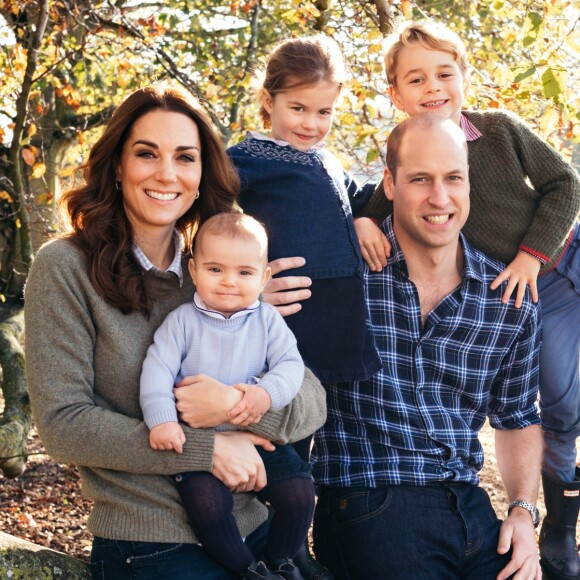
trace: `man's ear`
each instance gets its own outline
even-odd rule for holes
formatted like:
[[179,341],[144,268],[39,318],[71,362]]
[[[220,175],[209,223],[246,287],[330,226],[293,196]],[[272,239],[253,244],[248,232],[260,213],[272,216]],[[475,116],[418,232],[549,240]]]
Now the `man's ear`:
[[196,282],[195,263],[193,258],[191,258],[188,263],[188,269],[191,277],[194,284],[195,286]]
[[402,100],[399,94],[396,89],[393,85],[390,85],[388,91],[389,89],[389,95],[392,101],[396,108],[402,111],[406,111]]
[[265,270],[263,275],[261,288],[260,292],[262,292],[269,281],[271,279],[272,273],[270,266],[267,266]]
[[389,169],[385,167],[384,171],[383,180],[383,186],[386,198],[392,201],[394,197],[394,180],[392,175]]
[[267,90],[263,89],[262,91],[261,98],[262,104],[270,116],[272,113],[273,103],[273,99],[270,94]]

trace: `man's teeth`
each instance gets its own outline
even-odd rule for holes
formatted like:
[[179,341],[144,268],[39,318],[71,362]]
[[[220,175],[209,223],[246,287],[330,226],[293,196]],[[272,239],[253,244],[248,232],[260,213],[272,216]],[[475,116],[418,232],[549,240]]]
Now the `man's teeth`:
[[175,192],[171,193],[163,193],[151,190],[146,190],[146,193],[148,196],[158,200],[165,201],[170,201],[174,199],[179,195]]
[[426,220],[430,223],[437,224],[442,224],[446,223],[449,219],[449,214],[445,214],[447,215],[430,216],[426,216]]

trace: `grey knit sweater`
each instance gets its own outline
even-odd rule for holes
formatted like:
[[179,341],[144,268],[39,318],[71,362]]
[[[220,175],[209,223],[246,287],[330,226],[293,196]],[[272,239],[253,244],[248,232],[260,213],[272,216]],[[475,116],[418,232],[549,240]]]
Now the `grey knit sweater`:
[[[151,271],[144,274],[146,285],[157,297],[150,318],[134,312],[126,316],[97,295],[88,277],[86,259],[70,241],[56,240],[45,245],[38,253],[31,269],[25,292],[26,361],[29,389],[35,423],[48,452],[58,461],[78,465],[83,480],[83,494],[95,502],[87,525],[93,534],[112,539],[154,542],[195,542],[196,538],[187,522],[174,484],[169,475],[192,470],[212,470],[214,429],[185,429],[187,440],[181,455],[171,451],[155,451],[149,447],[149,432],[142,418],[139,403],[139,379],[144,358],[156,329],[171,310],[191,299],[194,289],[188,276],[180,289],[176,274]],[[325,421],[325,393],[317,380],[309,373],[302,389],[289,406],[280,411],[267,413],[252,430],[270,438],[284,442],[298,440],[318,429]],[[236,494],[234,511],[242,536],[250,533],[266,518],[265,507],[251,494]]]
[[[512,262],[519,247],[545,261],[542,272],[554,267],[567,245],[569,234],[578,217],[580,209],[580,181],[577,173],[566,161],[514,114],[500,110],[466,111],[465,114],[482,134],[481,138],[468,142],[471,210],[463,232],[472,244],[489,255],[506,263]],[[391,204],[385,197],[380,183],[369,203],[356,217],[367,216],[382,220],[392,211]]]

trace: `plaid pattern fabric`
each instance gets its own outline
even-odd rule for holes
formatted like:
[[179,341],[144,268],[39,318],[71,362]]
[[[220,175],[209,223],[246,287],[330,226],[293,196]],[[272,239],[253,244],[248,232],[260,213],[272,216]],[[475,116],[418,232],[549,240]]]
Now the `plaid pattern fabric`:
[[536,404],[538,388],[538,355],[540,344],[540,312],[528,295],[521,309],[500,302],[506,284],[492,292],[488,287],[504,266],[474,249],[461,237],[465,257],[463,282],[429,314],[423,327],[417,290],[408,277],[407,267],[388,218],[382,227],[392,246],[390,261],[380,274],[365,270],[368,315],[383,365],[382,370],[369,380],[328,386],[328,420],[315,437],[314,474],[318,483],[339,486],[376,486],[390,484],[422,485],[444,479],[478,484],[477,473],[483,465],[483,451],[477,436],[488,416],[492,427],[502,429],[523,428],[539,422]]
[[[183,282],[182,254],[183,248],[182,238],[176,229],[173,234],[173,238],[175,247],[175,253],[174,258],[170,266],[168,267],[167,272],[172,272],[177,275],[180,281],[181,286]],[[148,271],[153,268],[158,270],[158,268],[150,261],[137,244],[135,241],[133,244],[133,251],[136,258],[142,268],[146,271]]]

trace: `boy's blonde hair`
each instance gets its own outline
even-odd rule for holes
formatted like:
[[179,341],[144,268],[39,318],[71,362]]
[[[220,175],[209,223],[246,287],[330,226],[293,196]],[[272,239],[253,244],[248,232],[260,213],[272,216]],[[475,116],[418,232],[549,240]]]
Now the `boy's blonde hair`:
[[398,56],[402,48],[418,43],[426,49],[451,53],[465,78],[470,68],[464,43],[456,33],[439,23],[432,21],[424,21],[422,22],[407,22],[401,28],[386,39],[384,45],[384,55],[385,67],[388,83],[396,89],[396,74],[398,62]]
[[[327,81],[336,84],[340,89],[350,81],[351,75],[339,45],[330,37],[323,34],[312,36],[287,39],[278,44],[270,55],[265,70],[258,74],[257,81],[260,85],[258,92],[258,97],[261,102],[265,90],[273,99],[278,94],[294,89],[316,84],[321,81]],[[271,128],[270,115],[262,104],[259,112],[265,129]]]
[[194,241],[192,252],[194,259],[200,247],[204,236],[210,234],[232,240],[255,241],[258,247],[259,259],[265,265],[267,264],[268,244],[268,240],[266,231],[263,225],[251,216],[238,212],[227,212],[214,215],[203,223],[197,232]]

